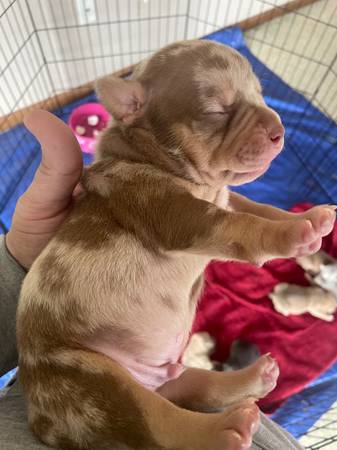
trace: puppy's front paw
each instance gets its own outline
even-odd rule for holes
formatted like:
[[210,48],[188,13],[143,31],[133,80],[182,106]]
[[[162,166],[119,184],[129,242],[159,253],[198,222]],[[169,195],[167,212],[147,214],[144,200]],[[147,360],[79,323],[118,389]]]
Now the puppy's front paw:
[[297,253],[293,256],[302,256],[315,253],[321,248],[322,238],[330,233],[333,229],[336,218],[335,206],[324,205],[315,207],[301,214],[301,215],[305,220],[310,222],[311,227],[308,226],[304,234],[305,243],[297,248]]
[[278,230],[274,236],[276,241],[278,257],[297,257],[316,253],[321,248],[322,242],[322,238],[327,235],[332,231],[336,217],[335,206],[319,206],[299,215],[293,220],[286,221],[279,223]]
[[305,219],[310,220],[311,223],[315,232],[319,234],[323,237],[327,235],[332,231],[336,217],[336,205],[319,205],[321,206],[316,206],[298,215],[301,218]]

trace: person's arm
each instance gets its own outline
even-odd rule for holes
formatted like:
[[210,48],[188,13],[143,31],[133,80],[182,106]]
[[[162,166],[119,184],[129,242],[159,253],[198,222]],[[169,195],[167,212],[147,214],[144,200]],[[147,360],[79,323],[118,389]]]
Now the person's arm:
[[55,233],[71,209],[74,195],[79,189],[74,190],[82,173],[82,156],[77,141],[69,128],[53,115],[45,111],[35,111],[26,118],[25,124],[40,142],[42,149],[42,160],[31,185],[17,203],[11,227],[6,237],[0,235],[0,376],[16,366],[17,362],[15,331],[15,322],[16,310],[22,282],[26,273],[36,258]]
[[0,376],[12,369],[17,365],[17,357],[15,333],[15,321],[17,302],[22,282],[25,276],[26,272],[18,263],[9,252],[5,243],[5,236],[1,235],[0,238],[0,338]]

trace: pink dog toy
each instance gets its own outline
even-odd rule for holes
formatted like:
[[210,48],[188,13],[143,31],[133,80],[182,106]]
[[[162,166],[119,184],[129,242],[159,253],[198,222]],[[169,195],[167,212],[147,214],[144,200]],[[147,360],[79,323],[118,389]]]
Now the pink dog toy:
[[106,127],[110,117],[109,113],[105,109],[100,103],[86,103],[73,110],[69,119],[69,125],[77,139],[83,152],[87,153],[94,154],[95,150],[95,146],[99,133]]

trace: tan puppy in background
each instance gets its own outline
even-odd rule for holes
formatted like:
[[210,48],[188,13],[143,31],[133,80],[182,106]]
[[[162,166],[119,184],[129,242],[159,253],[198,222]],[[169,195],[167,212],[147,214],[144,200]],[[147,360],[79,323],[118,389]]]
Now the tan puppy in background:
[[[223,373],[182,367],[180,358],[188,338],[202,284],[202,273],[212,258],[240,260],[260,264],[274,257],[289,257],[316,252],[320,247],[322,237],[331,231],[336,216],[332,206],[317,207],[303,214],[293,214],[252,202],[239,195],[230,193],[226,186],[249,182],[262,174],[282,148],[284,131],[278,115],[264,104],[260,85],[247,60],[228,47],[208,41],[185,41],[165,47],[136,69],[131,81],[109,77],[97,83],[98,94],[115,119],[100,141],[96,161],[82,176],[85,193],[59,231],[33,265],[24,282],[18,310],[17,333],[20,358],[20,378],[27,398],[30,427],[45,444],[68,450],[110,448],[195,450],[247,450],[259,423],[258,409],[248,397],[261,398],[275,386],[279,367],[267,354],[250,367],[234,373]],[[224,412],[204,413],[222,409],[231,404]]]

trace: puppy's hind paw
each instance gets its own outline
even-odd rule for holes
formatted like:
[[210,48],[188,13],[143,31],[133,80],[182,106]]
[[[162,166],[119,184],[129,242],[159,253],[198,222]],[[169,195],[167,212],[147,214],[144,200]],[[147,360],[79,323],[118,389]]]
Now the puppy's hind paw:
[[279,367],[276,360],[271,357],[270,354],[267,354],[262,356],[255,362],[246,368],[239,371],[247,387],[247,394],[252,397],[257,398],[262,398],[264,397],[275,388],[279,374]]
[[249,400],[246,400],[227,409],[216,417],[216,422],[210,428],[210,435],[207,444],[203,450],[209,449],[210,450],[247,450],[251,447],[253,434],[258,430],[260,422],[259,411],[255,403]]

